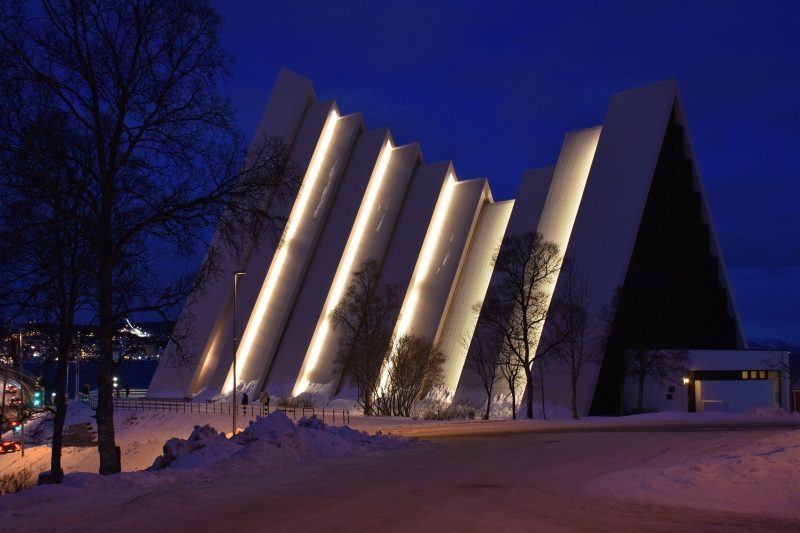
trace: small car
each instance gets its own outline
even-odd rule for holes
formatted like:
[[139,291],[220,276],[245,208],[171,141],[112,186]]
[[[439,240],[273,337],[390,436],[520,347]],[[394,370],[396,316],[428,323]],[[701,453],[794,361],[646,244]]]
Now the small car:
[[0,453],[12,453],[20,450],[20,446],[17,443],[9,441],[0,443]]
[[9,400],[9,405],[20,405],[22,404],[22,400],[20,397],[16,397],[15,395],[15,397],[11,397]]
[[6,385],[5,389],[6,393],[15,393],[19,390],[18,389],[16,385],[8,384],[10,385]]

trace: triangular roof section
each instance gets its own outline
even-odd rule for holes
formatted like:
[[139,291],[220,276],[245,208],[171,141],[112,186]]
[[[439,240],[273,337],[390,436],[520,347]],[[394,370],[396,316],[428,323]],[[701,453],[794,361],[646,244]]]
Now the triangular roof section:
[[592,300],[597,307],[609,307],[619,293],[619,310],[602,364],[585,373],[585,387],[579,397],[586,412],[607,414],[619,405],[619,391],[624,380],[621,351],[637,343],[659,348],[742,347],[746,345],[692,145],[688,135],[676,81],[667,81],[615,95],[611,99],[566,253],[579,270],[588,274]]

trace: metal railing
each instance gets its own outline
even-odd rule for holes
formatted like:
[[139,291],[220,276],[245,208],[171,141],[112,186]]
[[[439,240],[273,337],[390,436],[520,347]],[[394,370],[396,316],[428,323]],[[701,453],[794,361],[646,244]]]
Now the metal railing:
[[[350,424],[350,412],[346,409],[339,409],[308,407],[280,406],[269,406],[261,404],[251,404],[247,405],[213,402],[201,402],[158,400],[150,400],[143,398],[130,398],[120,397],[113,399],[114,409],[123,410],[133,410],[178,413],[225,414],[232,415],[235,407],[238,416],[266,416],[277,410],[281,410],[290,418],[297,422],[301,417],[316,416],[324,422]],[[86,396],[81,393],[81,401],[86,401],[91,408],[96,409],[97,405],[97,395]]]

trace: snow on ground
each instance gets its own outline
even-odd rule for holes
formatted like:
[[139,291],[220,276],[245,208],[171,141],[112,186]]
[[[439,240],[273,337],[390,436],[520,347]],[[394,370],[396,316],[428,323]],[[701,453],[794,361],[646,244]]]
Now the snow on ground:
[[588,489],[637,502],[719,509],[729,511],[762,514],[784,519],[800,519],[800,431],[793,430],[731,449],[722,449],[703,459],[679,463],[662,468],[637,468],[623,469],[597,478],[589,484]]
[[[797,423],[797,431],[791,426],[769,434],[740,431],[732,438],[700,432],[709,439],[691,459],[683,452],[631,464],[622,461],[613,470],[589,481],[582,490],[610,495],[625,501],[718,509],[800,520],[800,416],[765,407],[736,415],[663,413],[617,418],[504,421],[494,420],[425,421],[386,417],[351,416],[351,427],[328,426],[313,417],[295,424],[279,411],[265,418],[239,418],[242,431],[230,439],[231,419],[226,415],[117,411],[115,415],[116,440],[122,451],[123,474],[105,477],[97,475],[98,459],[95,448],[64,448],[62,464],[67,476],[62,486],[35,487],[0,499],[0,516],[21,506],[42,507],[42,503],[54,499],[84,505],[88,489],[94,505],[101,498],[191,483],[222,482],[233,468],[245,467],[260,471],[292,469],[294,465],[339,460],[369,453],[386,453],[420,445],[412,435],[448,437],[458,435],[504,433],[540,428],[554,433],[562,429],[590,428],[649,427],[693,424],[775,422]],[[23,467],[38,473],[49,469],[50,449],[47,445],[26,446],[24,459],[20,453],[0,455],[0,477]],[[91,408],[73,401],[69,404],[67,425],[93,421]],[[624,447],[625,432],[619,432],[620,448]],[[34,434],[35,422],[29,425],[28,434]]]

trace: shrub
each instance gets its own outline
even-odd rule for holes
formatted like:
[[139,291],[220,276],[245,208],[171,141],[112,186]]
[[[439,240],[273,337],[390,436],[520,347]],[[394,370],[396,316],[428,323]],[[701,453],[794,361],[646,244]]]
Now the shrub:
[[475,419],[476,410],[474,407],[462,405],[450,405],[446,407],[442,407],[442,405],[430,405],[420,409],[414,414],[413,418],[420,418],[424,420],[441,420],[464,419]]
[[385,385],[375,399],[378,415],[411,416],[413,406],[424,392],[440,385],[444,375],[442,367],[446,359],[445,355],[424,336],[408,333],[398,338],[395,344],[389,348],[384,367],[387,374]]
[[276,398],[275,404],[278,408],[285,407],[314,407],[313,401],[310,395],[302,394],[296,397],[280,397]]
[[28,468],[25,468],[0,475],[0,496],[13,493],[16,493],[26,489],[36,484],[37,477],[31,469]]

